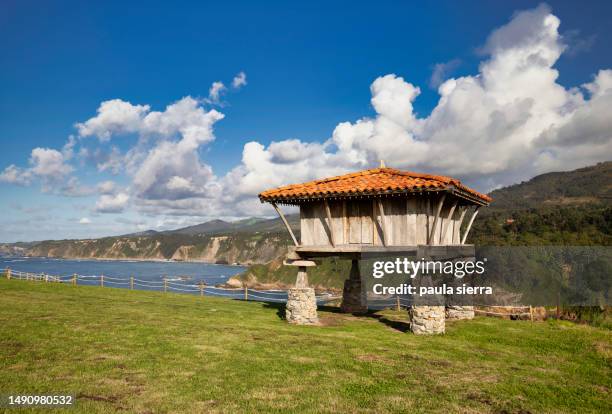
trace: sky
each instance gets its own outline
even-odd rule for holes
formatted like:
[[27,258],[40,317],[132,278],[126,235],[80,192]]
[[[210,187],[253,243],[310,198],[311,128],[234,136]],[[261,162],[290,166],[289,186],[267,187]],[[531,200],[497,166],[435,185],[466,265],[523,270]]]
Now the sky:
[[269,188],[377,166],[382,158],[389,167],[454,176],[483,193],[551,171],[568,170],[612,159],[612,3],[560,1],[545,3],[524,1],[350,2],[180,2],[37,2],[1,0],[0,5],[0,205],[0,242],[109,236],[144,230],[176,228],[216,218],[231,219],[275,214],[255,196]]

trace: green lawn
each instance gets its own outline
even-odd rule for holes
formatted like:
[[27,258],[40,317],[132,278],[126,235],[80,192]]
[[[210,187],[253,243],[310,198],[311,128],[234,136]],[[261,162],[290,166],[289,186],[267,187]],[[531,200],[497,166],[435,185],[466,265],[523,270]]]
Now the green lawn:
[[326,310],[319,313],[325,326],[311,327],[291,326],[279,317],[283,309],[260,303],[171,294],[0,279],[0,393],[38,394],[67,392],[77,395],[77,406],[67,412],[113,412],[119,410],[138,413],[179,412],[470,412],[520,413],[531,412],[612,412],[612,331],[566,322],[507,321],[487,318],[448,323],[446,336],[420,337],[405,332],[404,314],[388,311],[366,317],[353,317]]

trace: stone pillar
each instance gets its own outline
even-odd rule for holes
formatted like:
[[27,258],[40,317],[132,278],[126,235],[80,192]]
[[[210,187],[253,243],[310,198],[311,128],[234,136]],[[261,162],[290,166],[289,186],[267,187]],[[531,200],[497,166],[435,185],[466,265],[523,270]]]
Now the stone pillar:
[[367,313],[367,293],[363,282],[360,273],[358,260],[354,259],[353,258],[349,278],[344,282],[343,297],[341,307],[341,311],[347,313]]
[[302,325],[317,324],[318,322],[317,307],[314,288],[302,287],[288,289],[288,297],[286,307],[286,319],[289,323]]
[[448,306],[446,309],[446,319],[454,319],[458,320],[467,319],[473,319],[475,315],[473,306]]
[[315,292],[313,288],[308,287],[307,267],[315,266],[314,261],[302,260],[295,260],[284,264],[298,266],[298,272],[296,280],[295,287],[288,290],[288,296],[286,306],[286,319],[289,323],[303,325],[318,324],[317,306]]
[[410,309],[410,328],[413,333],[421,335],[434,334],[441,334],[445,333],[445,306],[412,306]]

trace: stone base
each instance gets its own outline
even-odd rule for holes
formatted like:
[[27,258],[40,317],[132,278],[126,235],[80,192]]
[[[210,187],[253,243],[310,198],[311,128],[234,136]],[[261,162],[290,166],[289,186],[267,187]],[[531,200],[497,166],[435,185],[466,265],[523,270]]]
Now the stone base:
[[432,334],[443,334],[445,331],[445,306],[412,306],[410,309],[410,328],[413,333],[421,335]]
[[473,319],[475,315],[474,308],[473,306],[448,306],[446,309],[446,319],[454,319],[458,320],[467,319]]
[[350,272],[349,277],[344,283],[342,304],[341,305],[341,311],[345,313],[356,313],[358,314],[367,312],[367,296],[364,284],[362,282],[359,267],[358,260],[353,260]]
[[286,319],[289,323],[303,325],[318,324],[317,306],[314,288],[292,288],[288,290],[288,297],[286,307]]

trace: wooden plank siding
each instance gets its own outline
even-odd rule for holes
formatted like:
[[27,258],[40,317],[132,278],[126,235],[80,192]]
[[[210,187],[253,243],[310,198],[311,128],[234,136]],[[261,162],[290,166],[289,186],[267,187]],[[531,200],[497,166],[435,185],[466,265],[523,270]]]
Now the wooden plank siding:
[[[380,209],[377,199],[335,201],[328,200],[332,226],[328,226],[329,219],[323,201],[318,201],[302,204],[300,210],[301,244],[305,246],[331,246],[329,229],[333,231],[335,241],[337,246],[360,244],[366,245],[383,246],[383,238],[387,246],[413,246],[426,244],[428,235],[434,222],[434,210],[438,205],[441,195],[433,195],[408,198],[392,197],[379,199],[384,213],[385,224],[383,225]],[[431,241],[432,244],[460,244],[461,240],[460,228],[462,219],[466,218],[466,205],[458,204],[449,219],[449,215],[456,198],[448,194],[441,209]],[[443,241],[441,237],[444,226],[448,227]]]

